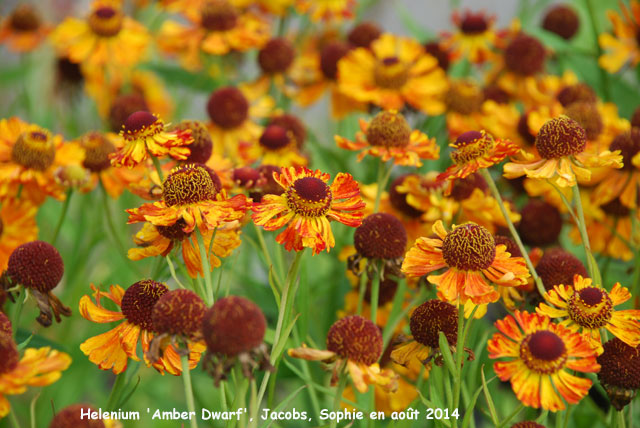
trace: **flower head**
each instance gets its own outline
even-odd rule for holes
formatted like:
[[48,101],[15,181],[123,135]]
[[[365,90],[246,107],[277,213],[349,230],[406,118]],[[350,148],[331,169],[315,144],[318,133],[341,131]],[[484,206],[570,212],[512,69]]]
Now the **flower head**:
[[373,156],[380,157],[383,162],[393,158],[395,164],[401,165],[422,166],[421,159],[438,159],[439,149],[434,138],[430,138],[419,130],[412,130],[403,115],[394,110],[387,110],[379,113],[368,123],[362,120],[360,122],[361,131],[356,134],[356,141],[352,141],[340,136],[335,136],[335,140],[338,146],[350,150],[362,150],[358,156],[359,161],[368,154]]
[[356,0],[295,0],[295,6],[297,11],[302,14],[308,14],[313,22],[322,21],[338,21],[351,18],[354,16],[354,11],[356,4]]
[[587,271],[583,263],[574,255],[560,248],[553,248],[544,252],[536,266],[536,271],[543,283],[545,289],[552,290],[556,285],[567,284],[572,284],[575,275],[579,275],[583,277],[587,277]]
[[402,222],[392,215],[387,213],[375,213],[366,217],[354,233],[354,243],[356,251],[364,257],[374,259],[395,259],[403,257],[407,243],[407,234]]
[[626,405],[630,403],[640,386],[640,347],[636,346],[630,346],[618,338],[613,338],[604,344],[603,348],[604,352],[597,357],[597,361],[601,366],[598,377],[608,394],[612,404],[620,412]]
[[492,50],[498,42],[500,37],[494,29],[495,16],[488,16],[483,12],[473,12],[465,9],[464,13],[455,10],[452,16],[452,20],[457,29],[455,33],[444,35],[443,43],[446,48],[452,51],[455,56],[461,58],[466,58],[471,62],[477,64],[485,62],[493,56]]
[[407,254],[402,266],[402,271],[409,277],[418,277],[442,268],[448,268],[442,275],[430,275],[427,279],[438,286],[438,297],[445,301],[465,303],[469,300],[476,304],[498,301],[499,295],[492,285],[512,287],[526,284],[529,273],[522,258],[509,256],[504,245],[496,245],[493,237],[487,229],[474,223],[467,223],[454,227],[448,233],[439,219],[432,228],[436,238],[419,238]]
[[318,360],[334,364],[332,383],[336,383],[339,375],[338,370],[342,370],[345,363],[355,388],[362,393],[366,393],[369,384],[375,384],[393,392],[397,386],[396,377],[390,369],[381,370],[377,362],[382,354],[382,336],[380,330],[373,322],[358,315],[341,318],[332,325],[327,335],[327,350],[318,350],[304,347],[288,350],[289,356],[309,360]]
[[488,342],[489,357],[494,359],[499,358],[508,358],[509,360],[494,363],[494,370],[502,381],[510,380],[514,392],[519,400],[526,406],[554,411],[566,409],[564,401],[574,405],[586,395],[592,383],[589,379],[581,378],[569,373],[568,369],[583,372],[597,372],[601,367],[596,361],[596,354],[588,342],[580,335],[561,325],[552,323],[548,317],[526,312],[515,311],[513,315],[509,315],[504,319],[496,321],[495,325],[499,331]]
[[84,416],[83,413],[88,411],[92,412],[98,410],[87,404],[73,404],[68,406],[67,406],[56,413],[54,417],[49,424],[49,428],[106,428],[105,423],[100,419],[89,419]]
[[534,246],[546,246],[554,244],[558,239],[562,230],[563,224],[563,219],[558,209],[553,205],[542,200],[531,199],[527,203],[521,210],[521,218],[518,226],[518,231],[524,243]]
[[6,44],[8,48],[12,51],[20,53],[31,51],[38,47],[50,31],[50,27],[43,23],[37,9],[33,5],[27,4],[19,4],[0,24],[0,44]]
[[575,331],[581,331],[590,344],[601,354],[603,350],[600,335],[600,329],[605,329],[621,340],[633,347],[640,345],[640,310],[615,310],[614,307],[623,303],[632,297],[628,290],[617,282],[610,292],[599,286],[593,286],[591,278],[585,278],[576,274],[572,284],[566,284],[557,285],[543,296],[550,305],[542,302],[536,310],[540,314],[555,318],[566,318],[562,324]]
[[273,177],[284,190],[283,195],[264,195],[261,202],[254,203],[252,218],[257,225],[262,226],[267,230],[276,230],[286,225],[286,229],[276,237],[277,242],[284,244],[287,250],[299,251],[306,247],[312,248],[314,255],[324,250],[328,251],[336,244],[329,222],[334,219],[353,228],[360,225],[365,205],[360,196],[358,185],[349,174],[339,173],[332,184],[328,186],[329,175],[318,170],[312,171],[306,168],[282,168],[281,174],[274,173]]
[[640,62],[640,42],[638,39],[638,34],[640,27],[640,3],[636,0],[631,0],[630,7],[620,2],[620,7],[622,12],[622,16],[612,10],[607,10],[607,15],[613,26],[613,34],[609,33],[601,33],[598,37],[598,41],[603,52],[598,61],[599,65],[610,73],[614,73],[620,70],[624,65],[628,63],[633,67]]
[[547,11],[543,19],[542,27],[546,30],[556,34],[566,40],[570,40],[578,31],[580,24],[579,18],[575,10],[571,7],[567,5],[555,5]]

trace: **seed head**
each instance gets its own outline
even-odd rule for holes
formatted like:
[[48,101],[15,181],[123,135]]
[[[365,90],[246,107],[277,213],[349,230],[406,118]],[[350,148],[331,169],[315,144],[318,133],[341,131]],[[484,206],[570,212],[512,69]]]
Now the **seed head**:
[[394,259],[402,257],[404,255],[407,243],[407,233],[401,221],[391,214],[385,213],[374,213],[365,218],[362,223],[356,230],[354,236],[354,241],[355,247],[358,253],[367,258],[378,259]]
[[433,348],[439,348],[439,333],[443,331],[450,346],[457,346],[458,312],[456,307],[446,302],[436,299],[431,299],[416,308],[411,315],[410,320],[410,327],[411,333],[416,341],[423,345]]
[[86,416],[86,411],[93,412],[97,410],[88,404],[74,404],[66,407],[57,413],[50,423],[49,428],[105,428],[105,425],[103,421],[99,419],[90,419],[86,417],[82,417],[83,410]]
[[531,199],[521,210],[521,219],[518,225],[518,231],[525,244],[536,246],[545,246],[553,244],[557,241],[562,229],[563,223],[562,216],[556,207],[542,200]]
[[154,330],[160,334],[167,333],[174,335],[191,336],[198,332],[201,326],[202,320],[206,307],[203,301],[197,294],[190,290],[182,289],[168,291],[160,297],[153,308],[151,316]]
[[132,284],[125,292],[122,299],[121,309],[128,321],[140,327],[144,330],[153,331],[152,311],[161,296],[168,292],[168,287],[162,283],[147,279]]
[[371,321],[360,316],[355,315],[343,318],[335,322],[331,327],[327,335],[327,349],[337,354],[342,357],[350,360],[368,365],[374,364],[379,359],[382,354],[383,348],[382,336],[378,327]]
[[212,121],[217,125],[225,129],[232,129],[238,127],[247,119],[249,110],[249,102],[241,91],[234,87],[227,87],[216,90],[212,93],[207,104],[207,111]]
[[543,282],[545,289],[550,290],[556,285],[564,284],[565,285],[572,285],[574,276],[578,274],[584,277],[589,277],[586,269],[582,262],[572,254],[560,248],[554,248],[544,252],[536,267],[536,271]]
[[25,287],[35,289],[45,294],[54,289],[58,284],[62,278],[64,271],[64,263],[57,249],[47,242],[37,240],[23,244],[16,248],[10,256],[8,263],[7,274],[13,283],[22,285]]
[[559,116],[561,117],[551,119],[542,126],[535,140],[535,146],[541,156],[546,159],[552,159],[581,153],[586,148],[587,136],[585,130],[574,120],[566,116]]
[[443,241],[442,248],[442,254],[444,259],[449,266],[465,271],[478,271],[488,268],[492,263],[495,258],[495,242],[493,236],[485,227],[470,222],[456,227],[446,235]]

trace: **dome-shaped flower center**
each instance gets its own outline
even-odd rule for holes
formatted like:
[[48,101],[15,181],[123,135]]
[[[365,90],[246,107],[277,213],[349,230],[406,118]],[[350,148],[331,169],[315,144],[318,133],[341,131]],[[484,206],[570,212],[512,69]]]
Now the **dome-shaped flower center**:
[[244,298],[235,296],[229,296],[216,301],[212,307],[206,311],[203,317],[201,331],[209,352],[229,356],[234,356],[241,353],[250,351],[262,344],[266,328],[266,320],[260,308],[254,303]]
[[64,263],[57,249],[47,242],[35,240],[18,246],[10,255],[6,272],[8,276],[14,284],[20,284],[25,287],[35,289],[46,294],[57,286],[61,279],[64,273]]
[[55,157],[56,149],[51,135],[49,131],[45,129],[37,127],[33,127],[30,131],[26,131],[19,135],[12,149],[11,155],[12,161],[30,169],[41,171],[45,171],[48,167],[52,165]]
[[84,167],[93,172],[99,172],[110,167],[111,166],[109,156],[112,153],[116,151],[114,144],[99,132],[91,132],[80,138],[80,144],[85,150],[85,158],[83,162]]
[[551,290],[556,285],[562,284],[567,285],[573,284],[573,279],[576,274],[586,277],[588,276],[586,268],[579,259],[572,254],[559,248],[556,248],[545,251],[536,268],[538,274],[547,290]]
[[541,156],[546,159],[551,159],[578,154],[585,150],[587,139],[585,130],[574,120],[566,116],[561,116],[549,120],[541,127],[535,141],[535,146]]
[[409,79],[409,71],[407,68],[406,64],[402,63],[398,57],[392,56],[390,57],[385,57],[377,63],[374,69],[374,80],[377,86],[386,89],[396,90],[402,88]]
[[464,15],[459,27],[462,32],[469,35],[476,35],[484,32],[488,29],[489,23],[483,12],[477,13],[467,13]]
[[453,81],[446,95],[445,100],[447,107],[450,111],[467,115],[479,111],[484,100],[484,95],[482,89],[474,83],[470,81]]
[[291,42],[284,38],[273,38],[259,51],[258,58],[258,62],[263,72],[268,73],[284,73],[291,65],[295,57],[295,50]]
[[543,71],[545,58],[545,47],[535,38],[524,34],[520,34],[514,38],[505,50],[504,57],[507,68],[513,72],[525,76],[530,76]]
[[510,253],[512,257],[522,257],[522,253],[517,244],[513,239],[507,236],[501,235],[494,235],[494,241],[496,245],[505,245],[506,251]]
[[456,227],[446,235],[443,241],[442,248],[442,254],[445,261],[449,266],[466,271],[478,271],[488,268],[494,260],[496,251],[494,238],[487,229],[474,223],[467,223]]
[[201,12],[201,23],[204,28],[210,31],[228,31],[235,27],[239,16],[238,10],[227,0],[208,0],[203,6]]
[[467,163],[483,156],[488,153],[493,148],[494,142],[493,137],[485,132],[469,131],[460,135],[452,145],[455,149],[451,154],[451,158],[454,163],[458,165]]
[[640,347],[632,347],[615,337],[603,345],[604,352],[597,357],[597,362],[601,365],[601,369],[598,373],[599,380],[604,384],[631,390],[640,389]]
[[363,256],[367,258],[386,259],[394,259],[402,257],[405,252],[405,248],[407,244],[407,233],[401,221],[391,214],[385,213],[374,213],[365,218],[362,223],[356,230],[354,234],[354,243],[356,251]]
[[97,409],[85,403],[69,405],[55,414],[55,416],[51,421],[48,428],[105,428],[105,423],[99,419],[87,419],[87,412],[97,412]]
[[334,80],[336,79],[338,70],[338,61],[349,52],[350,48],[347,43],[340,41],[331,41],[322,48],[320,56],[320,67],[323,74],[327,79]]
[[601,209],[607,214],[611,216],[621,218],[629,216],[631,212],[630,208],[624,205],[621,200],[619,196],[609,202],[600,206]]
[[599,136],[604,127],[601,116],[595,104],[590,102],[585,102],[581,101],[579,102],[575,102],[566,107],[564,113],[569,117],[577,122],[585,131],[588,139],[593,140]]
[[554,205],[542,200],[531,199],[521,210],[521,219],[517,227],[521,237],[526,244],[537,246],[547,246],[557,242],[563,226],[563,221],[561,213]]
[[367,140],[371,146],[396,147],[404,147],[410,142],[411,128],[403,115],[395,111],[382,111],[375,116],[370,122],[366,131]]
[[188,164],[193,163],[198,163],[205,164],[210,159],[213,149],[213,145],[210,134],[206,127],[201,122],[193,120],[183,120],[172,128],[173,131],[191,131],[191,135],[193,139],[193,143],[189,145],[190,154],[184,162]]
[[446,302],[437,299],[433,299],[424,303],[416,308],[411,315],[410,320],[410,331],[416,341],[426,346],[434,348],[439,348],[439,333],[443,332],[447,338],[449,345],[454,346],[457,344],[457,333],[458,315],[456,307]]
[[209,99],[207,106],[208,113],[212,121],[217,125],[226,129],[230,129],[238,127],[247,119],[249,110],[249,102],[241,91],[234,87],[227,87],[214,91]]
[[181,241],[190,236],[192,232],[187,233],[183,230],[187,225],[184,219],[180,218],[175,224],[168,226],[156,226],[157,231],[162,236],[172,240]]
[[103,37],[112,37],[118,34],[122,30],[124,16],[121,11],[108,6],[103,6],[94,10],[90,15],[88,19],[89,26],[96,35]]
[[154,306],[163,294],[168,293],[168,288],[165,284],[148,279],[140,281],[133,284],[126,290],[122,299],[121,308],[122,312],[128,321],[140,327],[145,330],[153,331],[152,312]]
[[130,115],[125,121],[120,134],[127,140],[136,140],[155,135],[163,131],[164,129],[164,122],[152,114],[146,111],[139,111]]
[[290,114],[282,114],[271,118],[268,125],[275,125],[279,126],[283,128],[287,131],[292,133],[294,139],[298,147],[302,147],[303,143],[305,142],[307,133],[305,127],[303,123],[299,118],[294,115]]
[[389,188],[389,201],[394,208],[406,216],[413,218],[417,218],[421,216],[423,212],[414,207],[407,202],[407,195],[406,191],[401,192],[399,188],[403,186],[405,179],[410,176],[418,177],[417,174],[406,174],[396,178],[391,184]]
[[440,68],[447,71],[450,65],[450,60],[449,53],[437,42],[429,42],[424,45],[425,51],[436,59]]
[[143,95],[137,92],[126,94],[119,94],[112,103],[109,113],[109,121],[111,128],[114,132],[119,132],[127,119],[133,114],[140,111],[149,111],[148,105]]
[[327,349],[339,355],[340,357],[368,365],[374,364],[379,359],[382,354],[383,346],[382,336],[378,327],[372,321],[357,315],[343,318],[335,322],[331,327],[327,335]]
[[264,131],[259,140],[261,146],[268,150],[278,150],[283,148],[287,146],[291,142],[290,135],[286,129],[280,126],[271,124]]
[[588,329],[597,329],[605,326],[612,317],[613,309],[613,305],[611,299],[606,291],[597,287],[588,287],[575,291],[569,302],[568,309],[569,315],[572,320],[581,326]]
[[188,164],[174,168],[164,181],[162,194],[164,202],[168,206],[191,204],[206,200],[213,200],[218,191],[217,187],[214,181],[214,176],[215,172],[209,170],[205,166],[197,164]]
[[355,26],[348,34],[347,39],[350,44],[356,47],[363,47],[368,48],[372,42],[379,38],[382,33],[382,31],[376,23],[368,21],[364,21]]
[[300,215],[312,217],[324,216],[331,206],[332,194],[331,190],[327,184],[321,179],[314,177],[304,177],[295,181],[293,185],[286,191],[286,198],[289,208]]
[[8,18],[9,27],[16,32],[32,32],[38,29],[41,24],[41,20],[33,6],[27,4],[23,4],[16,7]]
[[190,290],[182,289],[178,289],[167,292],[161,296],[153,308],[151,316],[154,330],[159,333],[168,333],[174,335],[178,335],[191,336],[198,332],[201,326],[203,316],[207,308],[204,302],[197,294]]
[[520,357],[526,366],[533,371],[539,374],[552,374],[560,370],[564,367],[567,357],[566,347],[561,337],[550,331],[542,330],[526,336],[520,345]]
[[557,100],[561,103],[564,108],[576,102],[582,102],[595,103],[597,100],[597,95],[590,86],[581,82],[576,84],[563,87],[556,96]]
[[609,148],[611,151],[620,150],[623,160],[623,169],[629,171],[636,169],[632,162],[633,157],[640,151],[640,129],[633,127],[630,132],[623,133],[616,136],[611,143]]
[[475,189],[479,189],[484,192],[489,188],[484,178],[478,173],[474,173],[462,179],[456,180],[451,191],[451,196],[454,200],[459,201],[463,201],[471,196]]
[[566,5],[557,5],[548,11],[543,20],[542,27],[546,30],[554,33],[566,40],[571,39],[577,32],[580,24],[578,16],[572,8]]
[[517,126],[518,135],[528,144],[533,145],[536,138],[529,127],[528,121],[529,115],[528,113],[524,113],[520,115]]
[[11,335],[6,333],[0,332],[0,354],[2,357],[0,360],[0,375],[7,373],[15,369],[18,364],[20,359],[18,350],[16,345]]

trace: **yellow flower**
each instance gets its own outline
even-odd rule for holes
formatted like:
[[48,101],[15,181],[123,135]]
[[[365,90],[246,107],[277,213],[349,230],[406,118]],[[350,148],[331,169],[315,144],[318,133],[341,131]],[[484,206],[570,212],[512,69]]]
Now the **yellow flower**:
[[50,31],[50,27],[42,23],[39,14],[32,4],[19,4],[0,24],[0,44],[6,44],[8,48],[12,51],[20,53],[31,51],[37,48],[43,42]]
[[442,43],[444,48],[452,51],[453,55],[458,58],[466,58],[471,62],[477,64],[482,63],[490,59],[494,56],[493,50],[498,41],[499,35],[494,31],[495,16],[488,16],[483,12],[471,12],[466,9],[462,15],[458,11],[454,11],[452,18],[453,22],[457,28],[456,32],[452,34],[445,34]]
[[349,19],[353,17],[356,4],[356,0],[295,0],[295,6],[297,11],[302,14],[309,14],[312,21],[315,22],[322,20],[335,22],[345,19]]
[[599,59],[599,65],[610,73],[614,73],[620,70],[625,64],[629,63],[633,68],[640,60],[640,49],[638,39],[638,32],[640,28],[640,3],[636,0],[630,1],[630,8],[621,2],[619,3],[623,16],[621,16],[613,10],[608,10],[607,15],[613,26],[614,35],[607,33],[600,33],[598,40],[601,48],[605,51]]

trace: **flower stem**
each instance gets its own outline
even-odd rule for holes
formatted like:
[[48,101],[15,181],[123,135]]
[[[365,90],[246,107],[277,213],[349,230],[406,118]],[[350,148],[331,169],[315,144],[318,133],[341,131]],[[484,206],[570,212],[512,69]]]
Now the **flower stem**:
[[538,290],[541,296],[545,296],[546,290],[533,265],[529,257],[528,253],[517,232],[509,216],[506,208],[495,183],[490,173],[485,169],[480,169],[481,174],[486,181],[494,197],[498,203],[501,211],[512,236],[520,250]]
[[169,254],[168,253],[165,257],[171,273],[172,278],[174,279],[179,287],[183,289],[187,289],[186,288],[178,278],[176,274],[175,268],[172,262]]
[[149,156],[152,160],[155,169],[161,182],[165,181],[164,180],[164,175],[159,161],[156,157],[149,153]]
[[12,408],[9,413],[9,417],[11,421],[11,424],[13,428],[20,428],[20,424],[18,420],[14,410]]
[[199,228],[196,225],[196,233],[199,249],[202,269],[205,282],[205,302],[209,307],[214,304],[213,288],[210,265],[207,250],[204,244],[204,240]]
[[[333,405],[333,411],[336,412],[340,410],[340,405],[342,400],[342,396],[347,382],[347,377],[345,371],[345,363],[340,365],[338,373],[339,381],[334,398]],[[336,428],[337,424],[337,419],[332,419],[330,426],[332,428]]]
[[[458,302],[458,329],[456,349],[456,372],[454,381],[453,398],[453,405],[451,410],[453,411],[458,408],[460,400],[460,394],[462,379],[462,363],[464,351],[465,330],[464,325],[464,305]],[[452,423],[453,428],[457,428],[457,418],[452,419],[453,425]],[[473,318],[469,318],[469,322],[470,324]]]
[[582,239],[586,254],[588,267],[591,278],[593,278],[594,283],[602,285],[602,279],[599,270],[592,253],[586,226],[582,204],[578,185],[574,185],[572,188],[573,196],[573,200],[579,222],[577,225]]
[[13,315],[11,322],[14,334],[16,336],[19,328],[21,315],[22,313],[27,294],[26,295],[27,291],[25,287],[24,291],[25,297],[18,295],[17,300],[18,298],[17,306],[14,310]]
[[366,266],[364,270],[361,274],[359,284],[359,290],[357,308],[357,315],[361,315],[363,306],[364,298],[366,291],[366,287],[368,280],[368,276]]
[[268,269],[273,269],[274,274],[273,276],[277,284],[279,289],[282,290],[282,282],[278,273],[275,269],[275,265],[274,265],[264,239],[263,233],[261,228],[254,223],[254,225],[258,239],[259,244],[265,258],[266,263]]
[[374,277],[372,280],[371,290],[370,297],[370,303],[371,321],[377,326],[377,314],[379,302],[380,276],[382,272],[377,269],[381,266],[377,262],[373,262]]
[[[188,354],[181,356],[182,370],[182,376],[184,385],[185,395],[189,412],[195,412],[195,406],[190,373],[189,362],[189,355]],[[197,428],[197,417],[192,417],[194,418],[190,418],[190,422],[191,428]]]
[[393,167],[388,167],[386,162],[380,161],[378,171],[376,195],[374,205],[373,212],[377,212],[379,208],[381,196],[386,187],[386,183],[388,182]]
[[110,411],[115,411],[123,391],[126,381],[126,370],[117,375],[108,399],[107,404],[107,409]]
[[52,237],[50,242],[52,246],[55,246],[60,231],[63,223],[68,211],[73,190],[72,188],[68,188],[66,196],[60,217],[56,226]]

